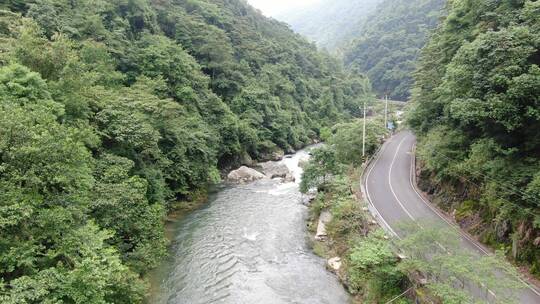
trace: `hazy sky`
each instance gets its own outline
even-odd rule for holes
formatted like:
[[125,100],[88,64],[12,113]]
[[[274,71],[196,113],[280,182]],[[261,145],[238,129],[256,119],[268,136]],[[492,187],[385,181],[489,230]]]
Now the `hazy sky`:
[[315,3],[321,0],[247,0],[251,5],[261,10],[265,15],[270,16],[274,16],[279,13],[288,9],[294,8],[295,7],[299,7]]

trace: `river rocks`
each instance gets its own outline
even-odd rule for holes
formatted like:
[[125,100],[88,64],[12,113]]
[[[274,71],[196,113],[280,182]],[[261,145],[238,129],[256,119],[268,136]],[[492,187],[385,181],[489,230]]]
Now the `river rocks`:
[[336,273],[339,271],[342,265],[342,261],[340,257],[336,257],[329,259],[327,262],[327,267],[332,271]]
[[282,163],[273,162],[268,162],[260,163],[259,162],[258,167],[260,167],[262,172],[269,178],[273,179],[274,178],[280,178],[284,179],[285,182],[292,182],[294,181],[294,177],[289,169],[286,165]]
[[316,199],[318,192],[316,188],[311,188],[313,189],[309,189],[307,193],[303,195],[302,196],[302,204],[306,206],[308,206]]
[[246,167],[247,166],[243,166],[238,169],[230,172],[227,177],[228,181],[232,182],[241,183],[247,183],[266,178],[267,177],[263,174],[254,169]]
[[258,157],[262,160],[271,161],[279,161],[283,159],[285,155],[285,153],[283,150],[279,149],[275,149],[271,151],[262,154]]
[[271,160],[276,161],[282,160],[285,154],[283,150],[276,150],[278,151],[274,151],[271,155]]
[[297,152],[294,148],[290,147],[286,149],[285,153],[291,155],[296,153]]

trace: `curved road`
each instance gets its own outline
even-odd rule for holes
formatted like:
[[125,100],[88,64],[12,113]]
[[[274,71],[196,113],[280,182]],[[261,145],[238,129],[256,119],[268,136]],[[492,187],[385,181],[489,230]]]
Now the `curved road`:
[[[408,131],[404,131],[395,135],[385,143],[376,158],[366,170],[363,179],[363,187],[369,203],[370,210],[384,228],[398,238],[403,237],[403,233],[398,230],[399,223],[413,220],[422,226],[422,222],[427,223],[439,222],[451,229],[455,225],[428,202],[416,188],[413,171],[414,163],[414,148],[416,141],[415,135]],[[520,303],[531,304],[540,304],[540,291],[522,281],[524,288],[518,292]],[[488,250],[459,229],[464,247],[481,255],[491,254]]]

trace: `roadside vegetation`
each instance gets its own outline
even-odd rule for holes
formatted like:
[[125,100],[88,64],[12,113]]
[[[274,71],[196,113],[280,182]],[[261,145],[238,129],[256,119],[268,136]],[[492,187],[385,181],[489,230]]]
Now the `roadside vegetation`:
[[[498,295],[497,299],[492,299],[493,303],[517,303],[516,292],[524,286],[517,281],[518,273],[500,254],[489,256],[479,256],[462,246],[457,230],[443,228],[434,223],[423,223],[421,227],[415,223],[403,223],[396,229],[406,237],[400,239],[394,238],[381,229],[371,216],[359,186],[363,170],[362,147],[362,120],[338,125],[328,133],[324,147],[313,151],[313,156],[306,166],[301,185],[301,191],[305,193],[316,188],[319,192],[310,206],[310,231],[316,233],[319,216],[323,211],[330,211],[332,218],[326,226],[327,237],[323,240],[313,240],[314,252],[327,259],[340,258],[342,265],[338,270],[333,269],[358,303],[386,303],[392,300],[396,303],[413,303],[416,298],[424,302],[459,304],[476,302],[475,293],[486,296],[490,290]],[[368,120],[366,149],[371,157],[383,143],[382,139],[389,135],[380,114],[380,103],[373,106],[375,114]]]
[[448,2],[447,15],[423,51],[416,77],[413,104],[408,121],[419,137],[418,150],[421,187],[447,212],[454,215],[457,222],[491,247],[502,251],[515,262],[528,268],[533,275],[540,279],[540,156],[540,29],[540,1],[477,1],[461,0]]

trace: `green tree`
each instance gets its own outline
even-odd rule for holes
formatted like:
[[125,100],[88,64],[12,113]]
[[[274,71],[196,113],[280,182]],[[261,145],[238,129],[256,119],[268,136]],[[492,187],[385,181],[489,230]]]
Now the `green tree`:
[[350,288],[355,292],[364,291],[363,298],[370,302],[379,302],[378,296],[388,294],[396,293],[400,290],[395,290],[406,283],[406,276],[397,266],[398,260],[390,243],[386,238],[383,231],[379,230],[370,233],[367,237],[355,243],[348,257],[349,263],[349,276]]
[[331,177],[342,172],[342,165],[337,160],[335,151],[331,148],[327,147],[323,147],[315,150],[313,152],[312,158],[305,169],[302,177],[302,181],[300,186],[301,192],[306,193],[310,188],[324,186],[328,182]]
[[380,96],[388,95],[390,99],[401,100],[407,100],[410,96],[410,92],[413,86],[413,75],[420,52],[426,43],[431,30],[436,28],[439,18],[442,14],[442,9],[446,1],[442,0],[386,0],[380,2],[374,12],[362,22],[354,36],[356,38],[344,52],[344,58],[345,64],[366,74],[372,82],[374,91]]

